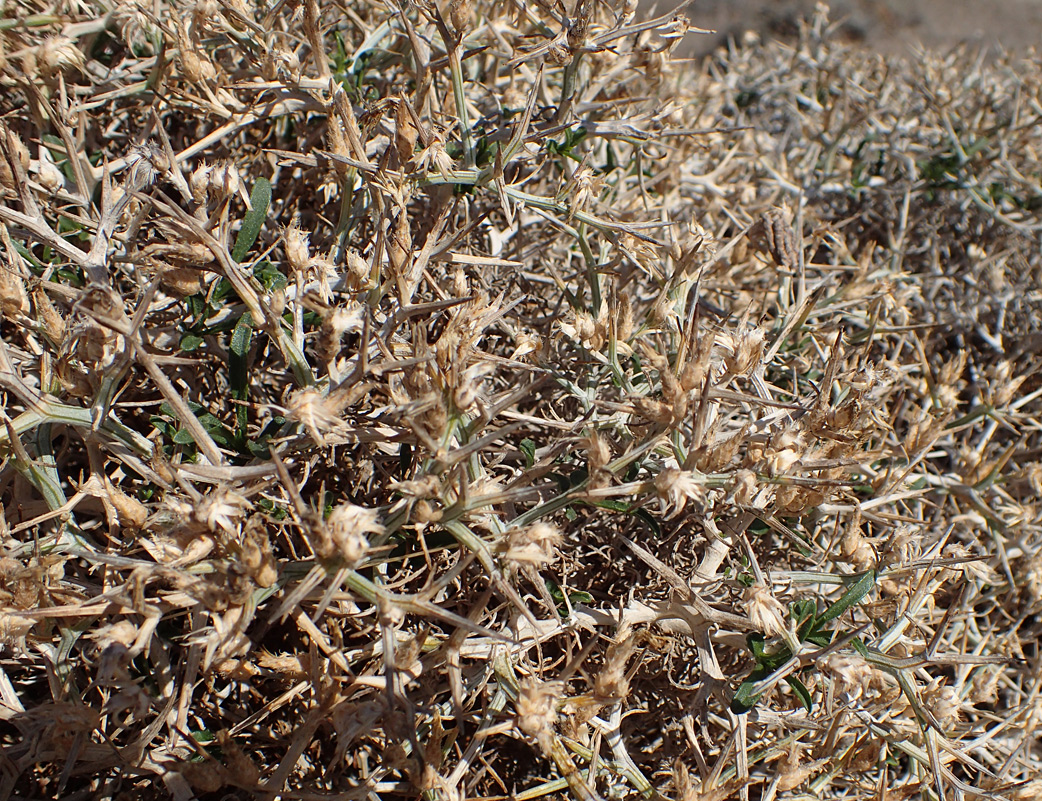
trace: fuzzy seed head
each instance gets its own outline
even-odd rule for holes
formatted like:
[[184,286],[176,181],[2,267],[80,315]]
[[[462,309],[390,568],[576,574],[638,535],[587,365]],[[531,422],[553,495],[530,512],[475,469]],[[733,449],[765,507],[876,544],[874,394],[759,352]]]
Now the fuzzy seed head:
[[689,500],[701,505],[704,501],[706,496],[706,490],[701,480],[703,476],[693,471],[683,471],[676,468],[664,468],[655,478],[653,483],[657,494],[660,500],[660,508],[664,514],[669,511],[665,519],[669,520],[680,514],[686,506]]
[[82,70],[85,63],[85,56],[72,39],[64,36],[51,36],[36,48],[36,61],[41,74],[48,82],[54,81],[60,74],[75,71]]
[[316,388],[308,387],[291,393],[286,403],[286,413],[287,419],[301,424],[317,444],[325,442],[327,434],[340,427],[342,423],[340,415],[342,410],[339,399],[331,398]]
[[594,694],[597,699],[610,703],[616,702],[625,698],[629,692],[629,686],[627,676],[627,664],[636,647],[636,638],[631,631],[625,630],[619,632],[618,641],[610,646],[605,657],[605,661],[601,671],[597,674],[594,685]]
[[26,638],[36,623],[35,619],[12,612],[0,611],[0,644],[11,647],[14,651],[23,651],[26,646]]
[[195,45],[191,43],[185,38],[180,44],[178,58],[184,78],[192,84],[213,81],[217,75],[216,67],[205,54],[196,49]]
[[780,636],[788,631],[785,608],[774,596],[767,587],[760,585],[755,585],[746,589],[744,595],[744,602],[752,624],[767,636]]
[[936,676],[921,692],[921,700],[924,706],[929,710],[940,725],[942,731],[948,731],[959,719],[962,704],[957,691],[952,687],[945,684],[945,679]]
[[552,735],[557,718],[556,703],[563,692],[563,685],[559,682],[543,682],[531,676],[521,681],[519,695],[516,703],[517,719],[517,726],[523,733],[540,741]]
[[743,507],[753,507],[759,493],[759,487],[755,473],[751,470],[743,469],[738,471],[734,474],[732,491],[734,503],[738,506]]
[[369,550],[369,542],[366,533],[383,533],[384,529],[379,522],[376,510],[364,508],[346,502],[334,508],[328,517],[319,525],[317,549],[321,557],[328,559],[336,559],[352,567],[359,565]]
[[250,505],[249,501],[241,495],[226,489],[218,489],[201,499],[193,508],[193,517],[195,521],[205,525],[211,532],[223,531],[230,535],[236,534],[239,525]]
[[214,168],[204,161],[200,166],[193,171],[189,179],[189,186],[193,197],[197,203],[201,204],[205,202],[209,188],[210,180],[210,174]]
[[732,351],[725,359],[725,364],[729,372],[735,375],[746,375],[758,365],[764,350],[766,338],[766,332],[761,328],[756,327],[750,330],[742,330],[735,338]]
[[345,261],[347,270],[345,276],[345,281],[348,289],[355,292],[367,290],[373,288],[372,271],[370,263],[353,250],[348,250]]
[[556,549],[564,538],[561,532],[555,525],[544,522],[537,522],[528,526],[509,530],[505,536],[505,547],[502,558],[509,564],[540,566],[554,561]]
[[147,507],[136,498],[124,492],[109,482],[106,487],[106,494],[109,501],[115,509],[121,525],[131,530],[139,530],[144,526],[149,514]]
[[295,220],[285,229],[284,248],[287,260],[292,270],[300,275],[307,270],[310,259],[309,246],[309,234],[302,231]]

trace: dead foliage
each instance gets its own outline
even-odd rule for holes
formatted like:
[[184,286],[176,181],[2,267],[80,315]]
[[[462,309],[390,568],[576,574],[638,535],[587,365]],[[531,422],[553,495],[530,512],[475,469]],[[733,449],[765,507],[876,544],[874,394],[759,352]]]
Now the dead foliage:
[[6,6],[0,25],[0,197],[3,420],[0,705],[3,721],[0,797],[458,797],[879,798],[1030,798],[1037,794],[1041,586],[1039,384],[1042,79],[1036,62],[928,52],[911,64],[834,44],[823,11],[791,46],[746,41],[699,64],[670,59],[691,24],[678,10],[641,23],[632,3],[417,3],[72,2],[49,6],[29,1]]

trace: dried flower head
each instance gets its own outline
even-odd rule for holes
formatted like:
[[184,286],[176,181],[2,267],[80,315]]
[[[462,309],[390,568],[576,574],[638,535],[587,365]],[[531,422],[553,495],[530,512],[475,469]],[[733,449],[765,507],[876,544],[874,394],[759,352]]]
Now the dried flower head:
[[768,636],[780,636],[788,633],[789,627],[785,607],[775,598],[770,589],[762,585],[757,584],[747,588],[743,596],[744,604],[753,626]]
[[212,532],[222,531],[230,535],[236,535],[241,520],[245,517],[246,512],[250,507],[250,502],[241,495],[230,490],[224,489],[217,489],[202,498],[193,506],[193,519],[203,525]]
[[557,718],[557,702],[562,696],[564,688],[562,682],[544,682],[532,676],[520,681],[520,689],[516,704],[517,726],[523,733],[541,742],[552,735]]
[[0,644],[11,647],[14,651],[23,651],[26,646],[26,639],[37,621],[33,618],[21,615],[15,612],[5,611],[0,610]]
[[52,82],[63,73],[82,70],[85,64],[85,58],[83,53],[71,38],[63,36],[53,36],[48,38],[36,48],[36,62],[42,76],[47,82]]
[[654,480],[654,486],[660,501],[660,508],[663,514],[669,512],[665,519],[672,519],[682,512],[690,500],[700,504],[705,500],[706,490],[703,482],[705,477],[695,471],[685,471],[672,467],[661,470]]
[[309,240],[309,234],[301,230],[298,221],[294,220],[286,229],[284,235],[284,248],[288,264],[295,273],[302,274],[306,272],[310,261]]
[[325,520],[316,520],[313,526],[314,544],[317,554],[324,559],[334,559],[352,567],[359,565],[369,551],[368,533],[383,533],[384,527],[379,523],[377,511],[346,503],[334,508]]
[[554,560],[556,549],[563,537],[559,529],[550,523],[536,522],[527,526],[508,530],[503,538],[503,558],[508,564],[541,566]]

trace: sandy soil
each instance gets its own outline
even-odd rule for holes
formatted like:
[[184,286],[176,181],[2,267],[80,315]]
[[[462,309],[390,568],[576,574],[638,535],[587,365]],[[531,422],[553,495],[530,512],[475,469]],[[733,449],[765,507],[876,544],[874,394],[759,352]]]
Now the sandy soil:
[[[938,48],[948,48],[964,42],[993,49],[1000,47],[1021,50],[1042,44],[1042,0],[832,0],[830,18],[839,23],[842,37],[863,42],[870,48],[891,53],[911,53],[916,43]],[[787,39],[795,34],[798,17],[813,13],[815,0],[695,0],[686,12],[694,25],[717,30],[714,36],[689,35],[684,45],[688,53],[706,53],[745,30],[753,29],[768,37]],[[676,4],[668,0],[659,0],[657,7],[662,10]]]

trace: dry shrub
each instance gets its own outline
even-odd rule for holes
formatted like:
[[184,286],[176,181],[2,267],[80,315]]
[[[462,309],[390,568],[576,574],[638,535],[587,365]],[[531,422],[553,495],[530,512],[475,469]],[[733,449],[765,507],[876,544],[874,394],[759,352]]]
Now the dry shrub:
[[670,60],[689,23],[679,13],[637,23],[632,5],[515,3],[254,5],[203,0],[193,4],[21,5],[0,22],[0,242],[3,554],[0,560],[4,797],[57,797],[79,788],[95,797],[414,796],[661,794],[678,798],[907,795],[1021,797],[1040,768],[1031,733],[1038,710],[1040,459],[1040,76],[1036,62],[926,53],[915,63],[887,60],[833,43],[824,12],[805,25],[795,46],[745,42],[698,65]]

